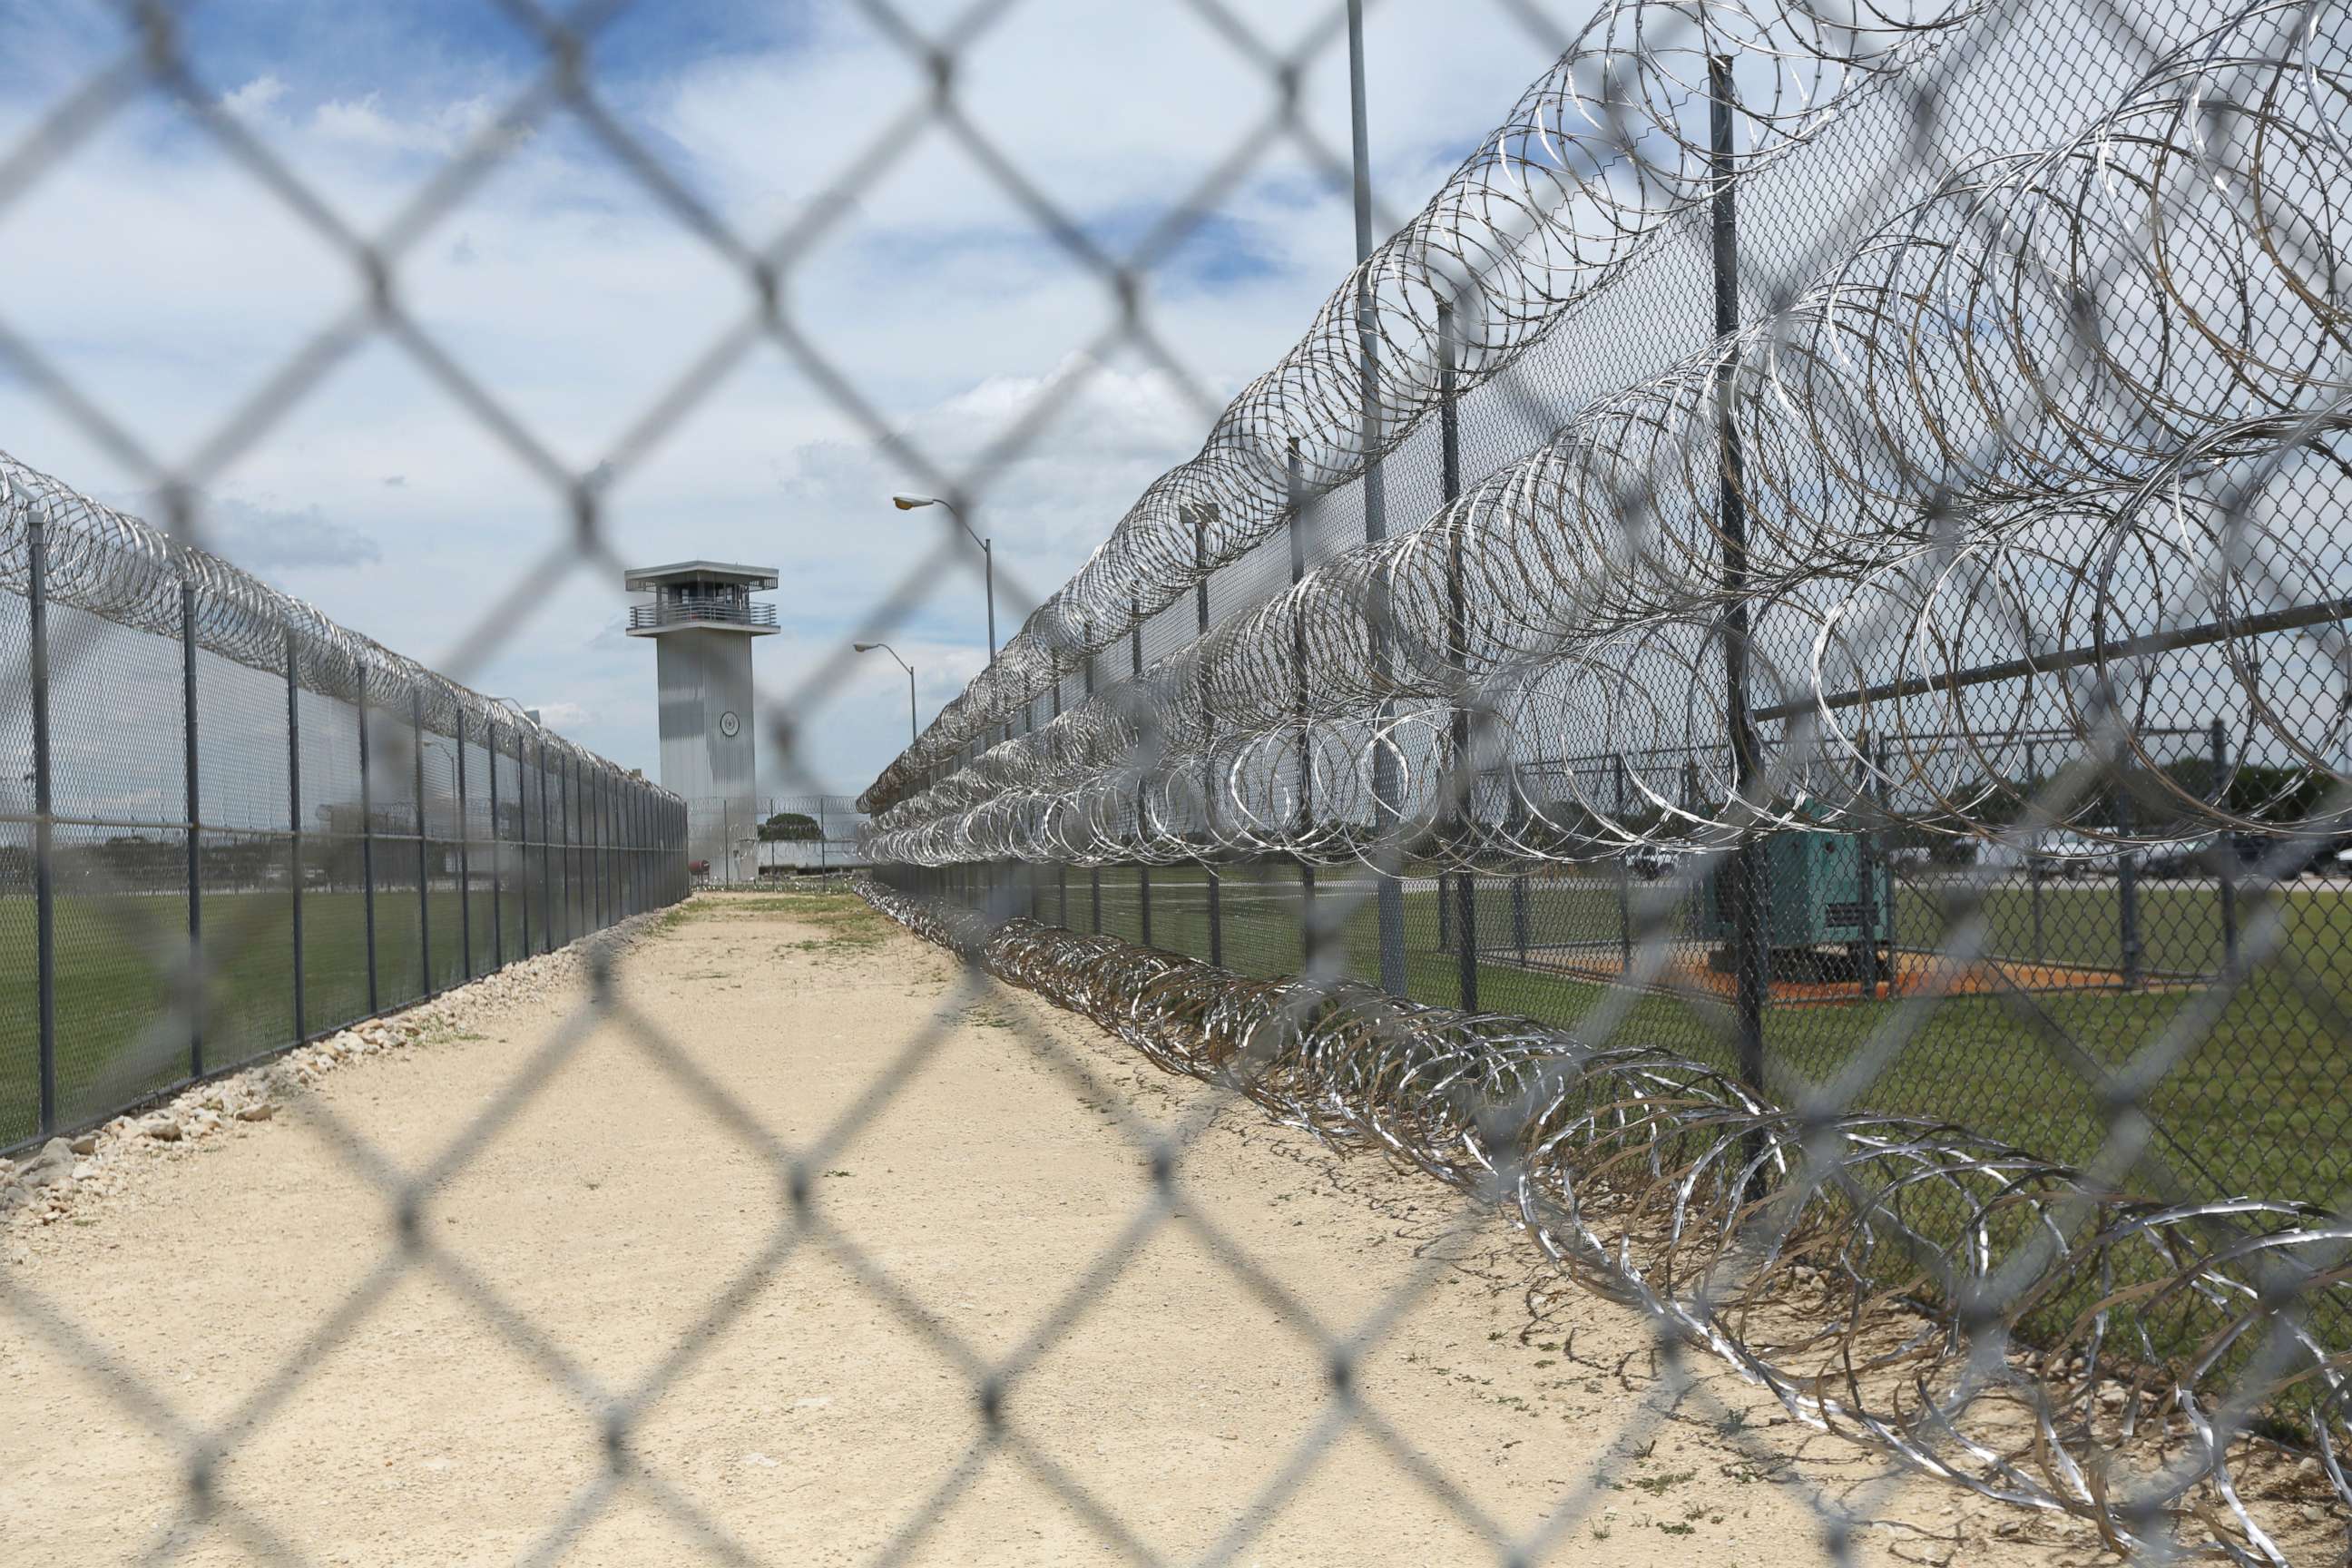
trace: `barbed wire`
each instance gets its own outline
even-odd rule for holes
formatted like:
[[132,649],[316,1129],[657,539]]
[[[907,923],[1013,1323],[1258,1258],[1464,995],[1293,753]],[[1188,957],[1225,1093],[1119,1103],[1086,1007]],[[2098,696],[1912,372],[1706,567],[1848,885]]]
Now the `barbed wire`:
[[49,603],[87,613],[112,626],[179,641],[186,614],[195,647],[272,677],[286,676],[289,644],[300,651],[293,668],[305,689],[378,706],[407,717],[415,699],[425,722],[448,733],[463,720],[475,737],[500,736],[494,746],[545,748],[560,760],[682,808],[682,800],[557,733],[509,702],[482,694],[328,618],[323,613],[181,538],[89,497],[0,452],[0,591],[30,597],[34,530],[41,531],[43,593]]
[[[1300,482],[1313,494],[1344,484],[1436,409],[1450,380],[1472,386],[1497,375],[1559,320],[1564,308],[1606,283],[1677,218],[1711,199],[1721,179],[1709,142],[1709,60],[1731,55],[1742,67],[1731,112],[1745,139],[1730,178],[1750,179],[1980,12],[1983,0],[1919,0],[1829,16],[1821,6],[1752,0],[1699,5],[1644,2],[1605,6],[1423,209],[1335,289],[1299,343],[1227,405],[1198,455],[1154,481],[1066,586],[1047,598],[984,671],[871,786],[868,802],[883,806],[1060,678],[1074,659],[1113,645],[1135,626],[1273,534],[1290,515]],[[1440,342],[1447,314],[1455,320],[1451,347]]]
[[[2340,7],[2263,0],[2178,47],[2084,132],[2045,152],[1979,163],[1871,235],[1795,302],[1647,383],[1586,407],[1537,454],[1497,471],[1411,532],[1351,549],[1261,605],[877,815],[877,853],[919,865],[974,858],[1086,861],[1277,851],[1336,860],[1362,855],[1381,803],[1434,822],[1463,716],[1478,710],[1492,735],[1475,768],[1504,775],[1430,852],[1452,861],[1591,859],[1769,814],[1778,826],[1827,830],[1894,822],[1980,834],[2013,816],[2016,793],[1998,782],[2028,726],[2087,747],[2109,710],[2127,716],[2113,742],[2144,772],[2164,809],[2121,831],[2094,820],[2095,800],[2067,824],[2091,838],[2159,843],[2263,820],[2221,782],[2191,793],[2164,771],[2168,696],[2221,679],[2245,713],[2234,755],[2289,759],[2274,795],[2346,776],[2347,645],[2325,628],[2341,614],[2347,557],[2329,521],[2352,473],[2346,294],[2330,234],[2300,216],[2352,203],[2352,150],[2340,127],[2352,90],[2352,21]],[[1595,789],[1572,767],[1545,777],[1570,798],[1528,799],[1507,759],[1638,754],[1673,742],[1691,749],[1697,787]],[[1782,800],[1739,799],[1722,668],[1738,619],[1764,748],[1791,747]],[[1738,582],[1726,575],[1717,461],[1727,442],[1740,453],[1746,534]]]
[[2294,1488],[2295,1453],[2249,1431],[2253,1413],[2284,1405],[2299,1417],[2336,1499],[2352,1503],[2352,1359],[2308,1325],[2352,1301],[2352,1220],[2309,1204],[2245,1200],[2170,1204],[2122,1195],[2106,1172],[2086,1174],[1943,1123],[1857,1113],[1803,1113],[1771,1105],[1720,1070],[1647,1045],[1595,1047],[1530,1019],[1460,1013],[1318,977],[1253,981],[1183,956],[911,896],[866,879],[864,894],[918,934],[1105,1026],[1160,1066],[1244,1094],[1278,1119],[1343,1148],[1373,1149],[1507,1211],[1557,1267],[1732,1364],[1805,1424],[1884,1445],[1920,1468],[1997,1500],[2088,1519],[2117,1551],[2169,1554],[2183,1526],[2209,1533],[2180,1554],[2283,1564],[2284,1507],[2252,1507]]

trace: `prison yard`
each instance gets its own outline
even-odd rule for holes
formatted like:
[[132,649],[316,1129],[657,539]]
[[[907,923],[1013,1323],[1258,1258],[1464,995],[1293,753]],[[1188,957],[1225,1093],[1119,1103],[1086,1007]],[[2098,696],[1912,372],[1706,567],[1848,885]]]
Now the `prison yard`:
[[[2123,900],[2115,881],[1906,878],[1895,882],[1892,980],[1884,948],[1865,973],[1845,952],[1784,952],[1764,1023],[1768,1089],[1789,1104],[1833,1079],[1908,994],[1944,998],[1863,1094],[1862,1108],[1948,1121],[2059,1160],[2087,1161],[2105,1136],[2098,1084],[2209,988],[2227,957],[2221,892],[2212,882],[2147,881],[2135,891],[2136,979],[2127,971]],[[2236,897],[2232,918],[2248,925],[2267,907],[2278,919],[2277,955],[2233,994],[2199,1041],[2150,1093],[2159,1158],[2183,1190],[2210,1196],[2352,1191],[2352,1114],[2340,1091],[2352,1079],[2352,885],[2309,876]],[[1609,869],[1476,881],[1475,1004],[1569,1033],[1625,982],[1627,955],[1663,938],[1674,957],[1646,972],[1625,1025],[1643,1039],[1728,1068],[1734,1046],[1729,977],[1698,921],[1688,879],[1653,881]],[[185,899],[176,889],[57,900],[58,1122],[76,1126],[188,1077],[191,1044],[173,989],[187,954]],[[375,893],[310,887],[302,895],[301,1015],[311,1036],[453,986],[472,972],[562,940],[582,911],[529,884],[492,896],[438,886],[422,910],[414,879]],[[240,1063],[292,1040],[296,1008],[290,893],[208,891],[202,917],[212,965],[204,1048],[215,1063]],[[1209,872],[1196,866],[1037,873],[1020,895],[1038,918],[1209,958]],[[1219,957],[1238,973],[1276,977],[1301,967],[1307,898],[1293,863],[1224,868],[1219,878]],[[31,1138],[38,1127],[37,1009],[32,900],[0,901],[0,1147]],[[1408,877],[1402,900],[1412,996],[1447,1006],[1461,1002],[1460,888],[1426,872]],[[1377,983],[1379,931],[1368,872],[1325,871],[1317,891],[1345,912],[1337,936],[1347,975]],[[1954,916],[1969,904],[1984,928],[1978,962],[1942,964]],[[370,926],[373,926],[375,1009],[370,1009]]]
[[[519,887],[495,901],[486,885],[466,899],[451,881],[420,900],[413,875],[404,885],[394,876],[374,892],[313,885],[301,892],[299,1012],[293,893],[282,887],[270,891],[206,891],[202,898],[205,1020],[199,1041],[179,992],[190,952],[185,885],[58,896],[53,900],[54,1127],[78,1127],[191,1077],[198,1051],[216,1068],[235,1066],[491,971],[499,960],[560,945],[583,921],[580,909],[543,898],[532,915]],[[34,1138],[42,1126],[37,936],[35,900],[23,895],[0,900],[0,1149]]]
[[[1765,1085],[1780,1102],[1798,1105],[1874,1041],[1907,995],[1938,1000],[1861,1092],[1856,1108],[1956,1124],[2025,1150],[2080,1164],[2099,1150],[2110,1131],[2100,1084],[2210,992],[2227,958],[2221,891],[2214,883],[2148,881],[2136,889],[2137,980],[2127,975],[2122,900],[2113,879],[2042,882],[1904,878],[1895,882],[1895,984],[1882,948],[1869,976],[1843,951],[1780,952],[1763,1019]],[[2236,896],[2233,918],[2249,931],[2263,912],[2277,919],[2276,951],[2227,1001],[2147,1095],[2162,1179],[2205,1198],[2295,1193],[2324,1204],[2352,1191],[2352,884],[2312,876]],[[1651,882],[1606,868],[1518,879],[1479,877],[1475,888],[1475,1005],[1578,1033],[1580,1021],[1607,1006],[1617,1034],[1731,1068],[1737,1043],[1731,989],[1717,938],[1701,937],[1689,879]],[[1195,867],[1001,870],[1010,908],[1126,940],[1150,942],[1200,959],[1210,956],[1208,872]],[[1307,897],[1295,865],[1227,867],[1219,878],[1219,958],[1236,972],[1272,978],[1297,972],[1305,960]],[[1459,889],[1426,873],[1406,878],[1402,899],[1410,996],[1447,1006],[1460,1004]],[[1315,895],[1344,911],[1332,944],[1350,978],[1378,984],[1380,932],[1367,871],[1323,870]],[[1956,917],[1972,906],[1982,929],[1975,961],[1944,963]],[[1663,942],[1664,960],[1638,972],[1641,995],[1620,1014],[1627,953],[1646,954]]]
[[964,0],[835,6],[122,5],[0,10],[0,1566],[184,1563],[1798,1568],[2342,1568],[2352,1560],[2352,548],[2350,0],[1511,0],[1497,5]]
[[[1811,1434],[1724,1367],[1697,1365],[1685,1384],[1657,1363],[1646,1320],[1557,1279],[1519,1233],[1373,1155],[1347,1156],[1150,1065],[1109,1034],[961,966],[847,895],[718,894],[634,923],[614,963],[614,1011],[567,1048],[554,1043],[589,994],[576,953],[533,960],[507,1001],[446,997],[409,1045],[355,1053],[307,1088],[263,1072],[202,1091],[275,1104],[268,1121],[187,1116],[185,1135],[158,1142],[137,1117],[103,1135],[71,1195],[0,1222],[10,1280],[89,1314],[110,1364],[157,1389],[172,1418],[126,1416],[86,1359],[15,1314],[0,1320],[0,1542],[38,1542],[43,1561],[246,1563],[262,1526],[324,1562],[520,1559],[546,1545],[608,1463],[593,1386],[648,1390],[630,1442],[635,1458],[730,1539],[795,1542],[798,1560],[1026,1564],[1102,1562],[1101,1508],[1145,1551],[1181,1560],[1251,1530],[1242,1561],[1412,1564],[1475,1560],[1488,1545],[1455,1503],[1516,1534],[1556,1520],[1562,1557],[1663,1565],[1709,1558],[1762,1568],[1817,1542],[1821,1506],[1860,1505],[1853,1562],[1911,1563],[1924,1541],[1947,1559],[2012,1568],[2081,1561],[2096,1538],[1913,1477],[1889,1490],[1853,1445]],[[383,1276],[395,1197],[353,1141],[410,1172],[462,1150],[527,1062],[562,1053],[488,1143],[440,1170],[417,1216],[437,1258]],[[691,1559],[708,1542],[626,1487],[564,1538],[572,1563]],[[217,1519],[185,1519],[173,1422],[225,1423]],[[1370,1322],[1357,1392],[1374,1419],[1352,1424],[1334,1402],[1315,1335]],[[805,1219],[793,1221],[774,1144],[741,1134],[750,1122],[816,1159]],[[1012,1365],[996,1445],[961,1369],[967,1355]],[[1181,1181],[1155,1211],[1151,1141],[1184,1143]],[[1275,1486],[1286,1460],[1328,1427],[1328,1455],[1298,1487]],[[650,1050],[630,1018],[698,1020]],[[257,1413],[247,1393],[290,1365],[293,1386]],[[318,1323],[342,1312],[345,1331],[306,1352]],[[875,1060],[905,1067],[876,1101]],[[1041,1298],[1038,1277],[1092,1283]]]

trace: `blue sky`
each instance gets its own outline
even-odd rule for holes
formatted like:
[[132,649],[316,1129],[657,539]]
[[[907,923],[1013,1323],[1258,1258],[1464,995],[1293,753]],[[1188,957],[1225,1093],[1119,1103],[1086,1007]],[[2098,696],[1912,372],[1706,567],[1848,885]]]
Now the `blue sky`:
[[[1116,314],[1113,302],[937,129],[917,132],[877,175],[851,159],[929,89],[922,69],[846,6],[710,3],[625,9],[593,46],[599,100],[724,225],[756,243],[794,223],[830,187],[846,205],[791,277],[793,320],[890,426],[950,472],[961,472],[1062,375],[1084,374],[1083,389],[1013,464],[975,479],[1003,584],[1048,590],[1078,563],[1152,477],[1198,447],[1206,413],[1292,343],[1353,258],[1348,204],[1295,149],[1278,145],[1219,200],[1150,279],[1150,319],[1182,362],[1179,377],[1129,350],[1081,357]],[[166,468],[183,465],[362,289],[353,268],[159,90],[148,89],[0,206],[0,317]],[[401,253],[395,287],[417,325],[568,469],[596,465],[751,304],[743,279],[649,196],[575,121],[559,112]],[[399,347],[366,340],[205,480],[222,552],[398,650],[439,665],[570,522],[564,501]],[[763,693],[792,691],[931,542],[938,514],[890,511],[889,491],[923,486],[772,345],[758,346],[615,482],[606,517],[609,548],[626,563],[704,555],[781,564],[785,634],[758,646]],[[525,87],[544,57],[502,10],[477,0],[363,5],[221,0],[190,8],[181,32],[194,80],[358,233],[375,234]],[[959,57],[958,103],[1040,190],[1107,247],[1133,245],[1276,101],[1265,76],[1173,1],[1024,0]],[[1385,3],[1369,23],[1375,183],[1391,216],[1408,215],[1549,62],[1549,51],[1499,5]],[[547,584],[465,679],[548,710],[579,739],[629,766],[656,763],[651,653],[618,632],[626,607],[614,574],[580,569]],[[0,143],[15,149],[39,118],[130,44],[110,5],[0,5]],[[804,716],[805,779],[855,791],[903,743],[902,674],[877,655]],[[152,479],[1,363],[0,450],[135,510]],[[891,640],[918,665],[925,720],[985,657],[977,581],[942,580]],[[1327,147],[1347,148],[1344,54],[1329,47],[1304,78],[1303,118]],[[1248,16],[1278,47],[1309,34],[1327,7],[1267,0]],[[908,4],[916,26],[942,26],[950,6]],[[998,619],[1007,636],[1024,609],[1007,588]]]

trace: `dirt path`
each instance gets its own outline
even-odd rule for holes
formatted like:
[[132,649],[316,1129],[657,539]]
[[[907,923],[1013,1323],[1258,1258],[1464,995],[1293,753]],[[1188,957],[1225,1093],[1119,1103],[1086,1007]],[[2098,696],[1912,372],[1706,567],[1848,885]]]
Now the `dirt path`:
[[[921,1563],[1096,1563],[1125,1559],[1045,1473],[1083,1489],[1146,1552],[1181,1560],[1209,1552],[1260,1498],[1272,1514],[1232,1559],[1243,1564],[1421,1564],[1492,1560],[1444,1494],[1517,1537],[1605,1473],[1549,1561],[1724,1567],[1818,1561],[1818,1502],[1861,1497],[1860,1561],[2021,1564],[2094,1560],[2094,1544],[1924,1480],[1858,1493],[1885,1466],[1841,1440],[1811,1437],[1712,1363],[1677,1403],[1654,1373],[1647,1331],[1624,1310],[1559,1291],[1530,1320],[1531,1250],[1494,1220],[1453,1239],[1445,1192],[1364,1158],[1339,1161],[1243,1107],[1154,1071],[1096,1029],[957,969],[945,955],[838,902],[706,899],[621,958],[617,998],[661,1031],[665,1050],[617,1018],[568,1032],[540,1001],[488,1006],[452,1038],[347,1066],[263,1122],[140,1152],[68,1221],[12,1231],[0,1318],[0,1562],[84,1564],[133,1560],[166,1537],[188,1562],[245,1562],[274,1538],[306,1563],[509,1562],[541,1546],[569,1563],[671,1562],[697,1535],[655,1500],[669,1494],[761,1562],[862,1563],[898,1537]],[[1425,1466],[1342,1413],[1306,1323],[1360,1325],[1423,1274],[1429,1280],[1360,1363],[1354,1386]],[[383,1183],[434,1167],[475,1119],[505,1113],[495,1132],[425,1197],[407,1254]],[[213,1490],[234,1509],[192,1523],[176,1423],[231,1426]],[[632,1426],[627,1455],[653,1481],[611,1490],[600,1401],[673,1372]],[[813,1160],[804,1230],[761,1132],[798,1152],[848,1119],[856,1129]],[[1151,1222],[1153,1131],[1197,1128],[1163,1218]],[[1003,1442],[990,1449],[973,1369],[1011,1358]],[[1302,1444],[1329,1426],[1340,1433],[1294,1485],[1274,1484]],[[1098,1290],[1058,1333],[1057,1306],[1092,1269]],[[99,1351],[153,1402],[90,1370]],[[88,1338],[66,1347],[41,1301]]]

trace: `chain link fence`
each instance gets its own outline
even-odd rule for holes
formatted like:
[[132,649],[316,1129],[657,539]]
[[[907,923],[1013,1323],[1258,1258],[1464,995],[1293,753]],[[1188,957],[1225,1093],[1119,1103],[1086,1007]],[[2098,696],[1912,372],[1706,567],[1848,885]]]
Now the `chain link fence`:
[[[1229,406],[1200,457],[1170,473],[869,792],[883,907],[999,974],[1097,1017],[1164,1065],[1237,1089],[1287,1120],[1394,1153],[1512,1214],[1564,1268],[1597,1277],[1825,1422],[1853,1421],[1916,1463],[1990,1492],[2093,1518],[2118,1551],[2280,1554],[2251,1504],[2283,1430],[2310,1441],[2340,1488],[2348,1331],[2337,1266],[2347,1195],[2344,834],[2345,320],[2339,210],[2352,16],[2327,5],[1927,6],[1860,19],[1798,6],[1619,37],[1639,6],[1606,13],[1418,217],[1367,258],[1297,350]],[[2154,1420],[2102,1416],[2102,1376],[2155,1394]],[[2196,1495],[2230,1517],[2194,1548],[2170,1524]],[[1841,1345],[1780,1337],[1793,1310]]]
[[704,885],[751,885],[803,874],[846,873],[868,866],[862,845],[867,821],[852,796],[821,794],[736,798],[699,797],[686,801],[689,824],[699,836],[694,842],[723,842],[730,847],[727,857],[698,867],[689,861],[690,875]]
[[0,727],[10,792],[0,819],[7,862],[0,907],[7,1047],[0,1060],[0,1151],[87,1128],[136,1105],[458,985],[684,896],[682,802],[502,705],[390,652],[218,560],[0,457],[0,661],[13,675]]
[[[993,975],[1101,1021],[1148,1059],[1519,1226],[1548,1274],[1631,1303],[1677,1382],[1695,1352],[1769,1390],[1795,1422],[1854,1437],[1878,1469],[1784,1552],[1850,1562],[1872,1500],[1914,1472],[2088,1521],[2123,1558],[2311,1563],[2344,1553],[2352,1340],[2345,1323],[2344,928],[2334,851],[2352,795],[2342,737],[2345,124],[2342,5],[2239,0],[1615,4],[1564,25],[1526,0],[1493,7],[1537,81],[1479,149],[858,802],[866,897],[963,960],[941,1011],[828,1127],[789,1143],[758,1124],[674,1022],[617,1002],[603,970],[554,1042],[413,1171],[347,1127],[331,1141],[380,1208],[386,1261],[237,1410],[182,1420],[159,1381],[111,1356],[89,1304],[0,1275],[0,1304],[167,1436],[186,1521],[225,1523],[249,1555],[327,1560],[217,1481],[358,1317],[416,1272],[457,1280],[502,1344],[556,1370],[600,1439],[530,1560],[553,1561],[625,1500],[718,1562],[793,1560],[807,1543],[745,1537],[650,1465],[635,1439],[702,1344],[743,1322],[760,1282],[804,1241],[843,1258],[853,1282],[967,1391],[979,1425],[871,1557],[908,1561],[990,1466],[1016,1467],[1129,1562],[1164,1557],[1025,1431],[1019,1387],[1173,1214],[1212,1117],[1144,1148],[1134,1221],[1099,1252],[1034,1283],[1036,1326],[1003,1356],[980,1352],[821,1195],[827,1160],[908,1089]],[[200,487],[280,427],[352,345],[380,339],[543,480],[570,522],[548,557],[606,565],[613,493],[750,347],[769,342],[914,481],[975,512],[1111,348],[1139,353],[1205,407],[1137,283],[1279,146],[1349,183],[1298,109],[1301,75],[1361,31],[1336,5],[1291,42],[1214,0],[1169,0],[1265,80],[1267,99],[1129,250],[1114,252],[1028,180],[959,97],[958,64],[1020,0],[935,29],[875,0],[856,9],[903,52],[906,109],[846,145],[835,174],[797,217],[743,236],[598,94],[595,47],[624,12],[497,6],[544,68],[378,233],[362,233],[197,85],[171,6],[124,0],[121,53],[0,160],[0,204],[19,198],[126,104],[160,93],[352,264],[363,300],[171,463],[13,332],[0,360],[173,502],[127,612],[47,574],[46,506],[64,493],[11,470],[0,588],[29,797],[6,800],[5,1084],[38,1081],[0,1139],[77,1123],[682,895],[688,806],[338,631],[201,554]],[[600,1023],[751,1149],[777,1232],[640,1379],[607,1384],[415,1222],[434,1186],[506,1132]],[[468,374],[403,300],[401,269],[422,237],[528,134],[567,117],[744,285],[744,310],[601,461],[575,468]],[[826,355],[790,286],[861,185],[936,131],[1103,290],[1115,323],[968,465],[922,450]],[[1236,1562],[1345,1438],[1376,1442],[1498,1564],[1563,1559],[1614,1478],[1574,1477],[1522,1530],[1488,1516],[1448,1479],[1444,1433],[1384,1415],[1360,1375],[1390,1326],[1429,1294],[1422,1268],[1364,1321],[1331,1325],[1289,1301],[1318,1364],[1318,1404],[1203,1559]],[[117,659],[188,763],[95,734],[77,688]],[[761,704],[785,776],[853,658],[846,645]],[[920,597],[967,568],[951,525],[856,634],[902,626]],[[1282,1297],[1213,1215],[1186,1211],[1238,1289]],[[502,603],[443,662],[466,676],[510,635]],[[1051,1034],[1000,1022],[1091,1093],[1087,1066]]]

